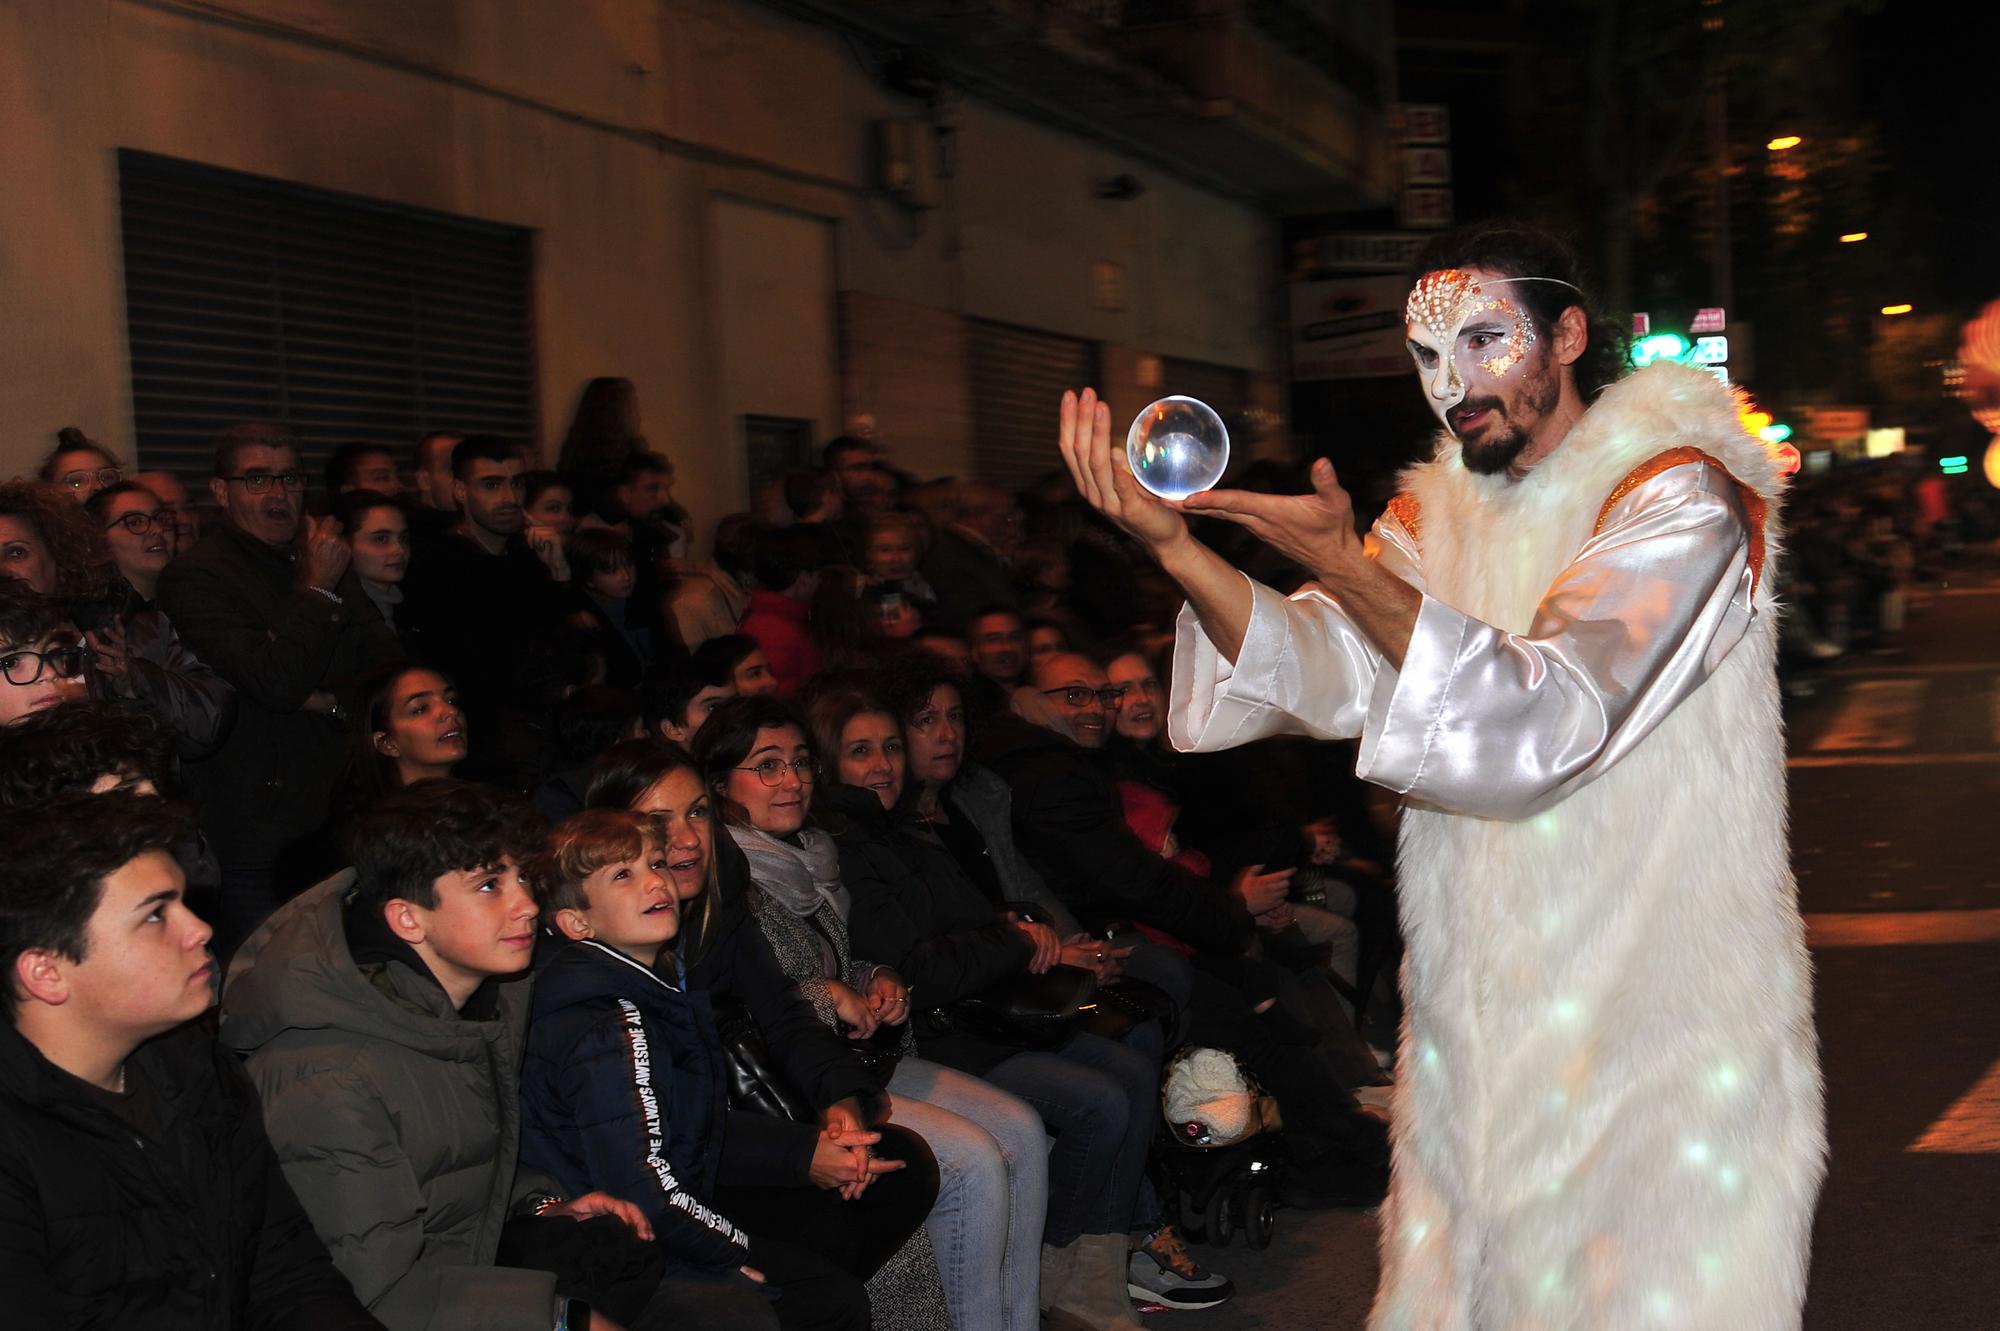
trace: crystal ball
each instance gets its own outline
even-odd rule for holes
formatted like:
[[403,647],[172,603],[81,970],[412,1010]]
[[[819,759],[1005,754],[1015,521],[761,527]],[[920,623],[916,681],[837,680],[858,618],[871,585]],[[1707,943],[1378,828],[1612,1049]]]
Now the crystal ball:
[[1229,437],[1221,417],[1209,405],[1188,396],[1170,396],[1152,403],[1137,415],[1128,431],[1127,458],[1132,474],[1144,488],[1163,498],[1177,500],[1213,487],[1223,474],[1229,459]]

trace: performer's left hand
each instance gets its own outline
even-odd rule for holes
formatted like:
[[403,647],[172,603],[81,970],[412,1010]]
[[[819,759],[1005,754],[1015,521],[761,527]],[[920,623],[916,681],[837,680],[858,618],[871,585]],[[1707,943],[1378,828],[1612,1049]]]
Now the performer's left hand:
[[1366,560],[1363,543],[1356,530],[1350,497],[1338,483],[1332,464],[1322,457],[1311,468],[1312,493],[1303,495],[1273,495],[1237,490],[1212,490],[1189,495],[1181,504],[1187,513],[1212,516],[1239,524],[1336,591]]

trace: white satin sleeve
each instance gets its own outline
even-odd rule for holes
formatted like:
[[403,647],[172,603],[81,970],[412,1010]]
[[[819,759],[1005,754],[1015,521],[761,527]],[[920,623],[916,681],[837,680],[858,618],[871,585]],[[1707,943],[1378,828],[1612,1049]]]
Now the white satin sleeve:
[[1735,481],[1717,466],[1693,463],[1669,469],[1626,495],[1545,595],[1527,634],[1505,633],[1425,595],[1401,671],[1378,670],[1364,721],[1357,775],[1446,810],[1500,819],[1532,817],[1612,768],[1703,682],[1745,635],[1754,617],[1750,526]]
[[[1169,740],[1180,751],[1214,751],[1278,735],[1302,735],[1323,740],[1359,737],[1384,666],[1383,658],[1329,594],[1311,585],[1289,598],[1245,575],[1255,599],[1243,646],[1233,664],[1216,649],[1190,607],[1184,607],[1177,621],[1168,720]],[[1414,543],[1396,518],[1386,514],[1372,531],[1367,549],[1385,567],[1420,590],[1423,585]]]

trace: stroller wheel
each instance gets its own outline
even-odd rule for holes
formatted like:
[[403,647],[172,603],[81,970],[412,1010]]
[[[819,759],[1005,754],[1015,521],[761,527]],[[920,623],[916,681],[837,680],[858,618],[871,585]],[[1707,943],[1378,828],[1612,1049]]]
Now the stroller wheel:
[[1272,1241],[1275,1223],[1275,1203],[1269,1190],[1261,1186],[1250,1189],[1244,1205],[1244,1227],[1247,1241],[1255,1249],[1266,1249]]
[[1234,1235],[1236,1226],[1230,1203],[1232,1189],[1218,1187],[1212,1195],[1207,1206],[1205,1220],[1208,1242],[1217,1247],[1227,1247]]

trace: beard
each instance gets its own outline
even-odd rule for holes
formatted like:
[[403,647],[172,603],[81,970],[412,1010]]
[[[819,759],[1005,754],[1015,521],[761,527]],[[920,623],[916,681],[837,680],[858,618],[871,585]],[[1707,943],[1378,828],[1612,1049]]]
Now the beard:
[[[1506,471],[1530,443],[1532,429],[1554,409],[1560,398],[1560,381],[1551,360],[1544,355],[1528,367],[1521,391],[1510,404],[1495,396],[1468,399],[1450,411],[1451,432],[1460,439],[1462,465],[1477,475],[1493,475]],[[1482,410],[1493,413],[1478,443],[1465,439],[1458,427],[1458,422]]]

